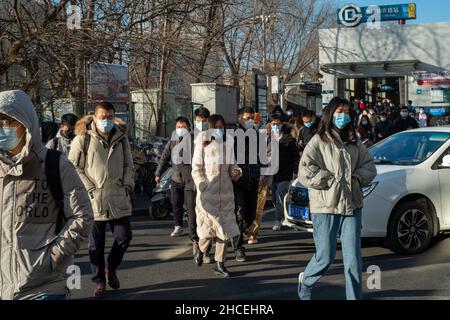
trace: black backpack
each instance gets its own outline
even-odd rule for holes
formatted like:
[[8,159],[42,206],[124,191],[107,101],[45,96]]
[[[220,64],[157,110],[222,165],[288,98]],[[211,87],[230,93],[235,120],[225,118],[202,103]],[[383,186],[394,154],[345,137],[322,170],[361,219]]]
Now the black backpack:
[[58,137],[54,137],[56,138],[53,138],[53,148],[51,149],[56,150],[58,149],[58,145],[59,141]]
[[53,198],[56,201],[58,209],[58,213],[55,230],[55,234],[59,234],[67,220],[64,213],[64,196],[61,182],[59,160],[60,160],[61,152],[52,149],[48,149],[45,161],[45,173],[49,188]]

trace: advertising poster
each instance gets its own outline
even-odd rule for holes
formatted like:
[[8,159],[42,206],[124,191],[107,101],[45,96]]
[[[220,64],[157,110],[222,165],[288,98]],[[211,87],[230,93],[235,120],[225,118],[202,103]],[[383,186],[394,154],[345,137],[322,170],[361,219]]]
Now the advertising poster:
[[98,63],[90,65],[88,93],[90,101],[103,101],[128,103],[129,101],[128,66]]

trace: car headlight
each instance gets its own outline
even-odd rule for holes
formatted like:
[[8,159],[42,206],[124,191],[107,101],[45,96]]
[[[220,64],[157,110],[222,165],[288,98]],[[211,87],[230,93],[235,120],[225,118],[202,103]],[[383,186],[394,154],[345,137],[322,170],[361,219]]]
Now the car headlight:
[[363,198],[366,198],[375,188],[378,184],[378,182],[374,182],[370,184],[366,187],[362,188],[363,196]]

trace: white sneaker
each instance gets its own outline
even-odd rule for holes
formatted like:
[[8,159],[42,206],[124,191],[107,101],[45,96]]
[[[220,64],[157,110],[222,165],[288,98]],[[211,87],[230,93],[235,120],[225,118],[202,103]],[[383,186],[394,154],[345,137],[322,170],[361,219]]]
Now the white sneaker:
[[277,231],[281,230],[282,225],[280,221],[276,221],[272,229],[275,231]]
[[304,285],[303,284],[304,272],[303,272],[299,274],[298,289],[298,295],[300,300],[311,300],[311,292],[310,288],[309,288]]
[[248,244],[254,244],[258,243],[258,241],[256,237],[254,236],[250,236],[248,240]]
[[184,234],[183,228],[179,226],[175,226],[174,230],[171,234],[172,237],[180,236]]

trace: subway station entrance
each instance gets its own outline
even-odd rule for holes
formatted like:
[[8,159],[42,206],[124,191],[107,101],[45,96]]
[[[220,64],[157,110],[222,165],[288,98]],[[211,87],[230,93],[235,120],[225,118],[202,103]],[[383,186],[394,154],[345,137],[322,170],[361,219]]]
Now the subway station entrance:
[[337,94],[339,96],[348,99],[352,97],[371,102],[388,99],[397,105],[405,105],[409,99],[408,94],[408,77],[419,68],[420,61],[414,60],[406,61],[378,62],[343,63],[331,64],[324,64],[321,69],[326,73],[334,76]]
[[390,77],[388,78],[362,78],[338,79],[338,94],[348,99],[352,97],[359,99],[363,99],[370,102],[375,102],[379,100],[383,100],[388,99],[398,106],[403,100],[401,97],[401,85],[404,85],[404,80],[399,77]]

